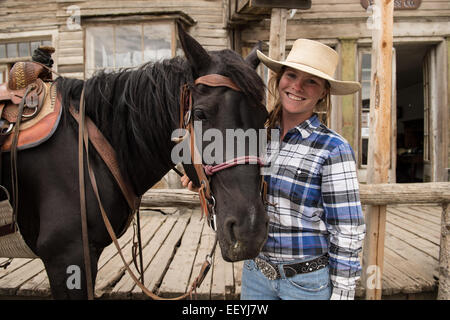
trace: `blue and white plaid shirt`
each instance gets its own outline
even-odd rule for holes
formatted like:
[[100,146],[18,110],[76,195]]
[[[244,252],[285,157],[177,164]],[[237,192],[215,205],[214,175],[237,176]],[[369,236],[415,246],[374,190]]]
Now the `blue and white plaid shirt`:
[[359,197],[359,189],[353,151],[348,142],[339,135],[320,123],[316,114],[288,132],[280,143],[269,143],[267,147],[266,164],[270,164],[270,174],[264,177],[268,185],[267,199],[272,205],[266,206],[270,218],[268,239],[261,253],[262,257],[277,263],[290,261],[329,253],[330,276],[333,286],[331,299],[354,299],[356,280],[360,277],[361,269],[358,254],[361,250],[365,232],[365,225]]

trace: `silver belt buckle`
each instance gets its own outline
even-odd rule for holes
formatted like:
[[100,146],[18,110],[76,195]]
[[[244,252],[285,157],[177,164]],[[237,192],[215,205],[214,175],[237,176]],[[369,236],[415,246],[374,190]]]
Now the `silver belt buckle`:
[[257,266],[264,276],[270,280],[276,280],[278,277],[278,271],[276,268],[276,267],[264,260],[259,258],[255,258],[254,260]]

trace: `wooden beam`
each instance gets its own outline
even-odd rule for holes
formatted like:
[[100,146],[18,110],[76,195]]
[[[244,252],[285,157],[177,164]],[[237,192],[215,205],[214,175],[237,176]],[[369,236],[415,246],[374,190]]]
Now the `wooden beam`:
[[[360,200],[363,205],[386,205],[409,204],[425,204],[450,203],[450,182],[432,182],[428,183],[376,184],[369,185],[365,184],[360,184]],[[143,195],[141,207],[181,207],[196,208],[200,206],[199,199],[197,194],[186,189],[151,189]]]
[[272,0],[237,0],[235,8],[235,13],[243,13],[255,15],[264,15],[270,12],[270,10],[275,8],[280,9],[297,9],[306,10],[311,8],[311,0],[280,0],[276,1]]
[[442,210],[441,227],[440,249],[439,262],[439,282],[438,293],[437,300],[450,300],[450,220],[448,214],[448,203],[442,204],[443,212]]
[[[357,115],[358,109],[355,104],[355,99],[354,95],[341,96],[342,102],[342,133],[344,137],[351,145],[354,150],[358,150],[357,127]],[[357,50],[356,39],[341,39],[341,68],[342,80],[356,81],[355,67],[356,61],[356,54]]]
[[296,9],[301,9],[305,10],[311,8],[311,0],[280,0],[276,1],[272,0],[250,0],[249,8],[250,7],[264,7],[275,8]]
[[[270,27],[269,50],[269,57],[276,60],[284,60],[285,53],[286,39],[287,15],[287,9],[280,9],[274,8],[272,10]],[[268,111],[271,111],[274,102],[272,97],[269,93],[267,104]],[[268,80],[275,76],[275,73],[269,69]]]
[[444,203],[442,206],[441,233],[440,249],[439,254],[439,286],[437,300],[450,300],[450,220],[448,216],[448,203]]
[[448,79],[445,71],[447,67],[447,45],[446,41],[442,41],[437,44],[435,49],[436,55],[436,68],[437,72],[435,80],[436,88],[436,99],[435,112],[433,112],[433,131],[435,147],[435,163],[433,164],[436,175],[436,179],[432,181],[449,181],[447,167],[448,169],[448,144],[449,142],[447,134],[449,126],[448,123],[448,110],[449,106],[447,97],[448,93],[447,90],[448,86],[447,79]]
[[197,208],[200,204],[198,194],[184,189],[151,189],[142,196],[141,207],[179,207],[181,206],[193,209],[193,208]]
[[[378,8],[379,16],[375,16],[372,34],[372,59],[371,82],[370,111],[370,127],[367,182],[371,184],[387,183],[390,163],[391,106],[391,98],[393,27],[393,1],[375,0],[374,5]],[[366,213],[366,234],[364,246],[362,282],[365,287],[367,300],[380,300],[382,293],[381,282],[383,269],[386,216],[386,205],[368,206]]]
[[450,182],[438,182],[436,183],[414,183],[390,184],[386,183],[382,184],[360,184],[360,195],[361,203],[367,205],[372,205],[376,206],[381,205],[410,204],[441,203],[446,202],[450,202]]
[[[446,37],[447,51],[447,101],[448,105],[447,116],[447,121],[449,117],[450,119],[450,37]],[[450,141],[450,124],[449,126],[447,122],[447,153],[448,151],[447,158],[447,167],[446,165],[447,171],[447,177],[450,181],[450,145],[449,147]]]

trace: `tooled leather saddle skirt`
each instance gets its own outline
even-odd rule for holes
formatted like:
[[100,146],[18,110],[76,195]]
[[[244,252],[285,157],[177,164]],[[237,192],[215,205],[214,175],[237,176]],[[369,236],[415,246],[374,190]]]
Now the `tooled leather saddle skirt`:
[[[16,63],[10,73],[9,82],[0,85],[0,127],[1,151],[10,151],[13,134],[14,130],[17,130],[16,125],[18,118],[19,105],[25,95],[24,108],[19,129],[18,146],[18,150],[21,150],[34,147],[48,140],[56,130],[61,116],[62,111],[60,99],[57,96],[56,85],[51,82],[45,82],[40,78],[38,78],[38,73],[35,69],[42,67],[36,64],[28,62]],[[23,69],[28,72],[23,73]],[[31,69],[33,72],[27,70]]]

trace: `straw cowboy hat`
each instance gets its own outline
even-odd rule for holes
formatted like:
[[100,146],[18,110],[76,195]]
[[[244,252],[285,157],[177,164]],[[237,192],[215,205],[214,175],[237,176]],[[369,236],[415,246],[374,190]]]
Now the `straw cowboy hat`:
[[279,72],[283,66],[285,66],[311,74],[327,80],[330,85],[330,93],[334,95],[344,95],[353,93],[361,89],[360,83],[352,81],[342,81],[334,79],[335,72],[338,62],[339,57],[335,50],[319,42],[306,39],[296,39],[289,54],[284,62],[279,62],[268,57],[258,50],[257,53],[258,57],[267,67],[276,72]]

